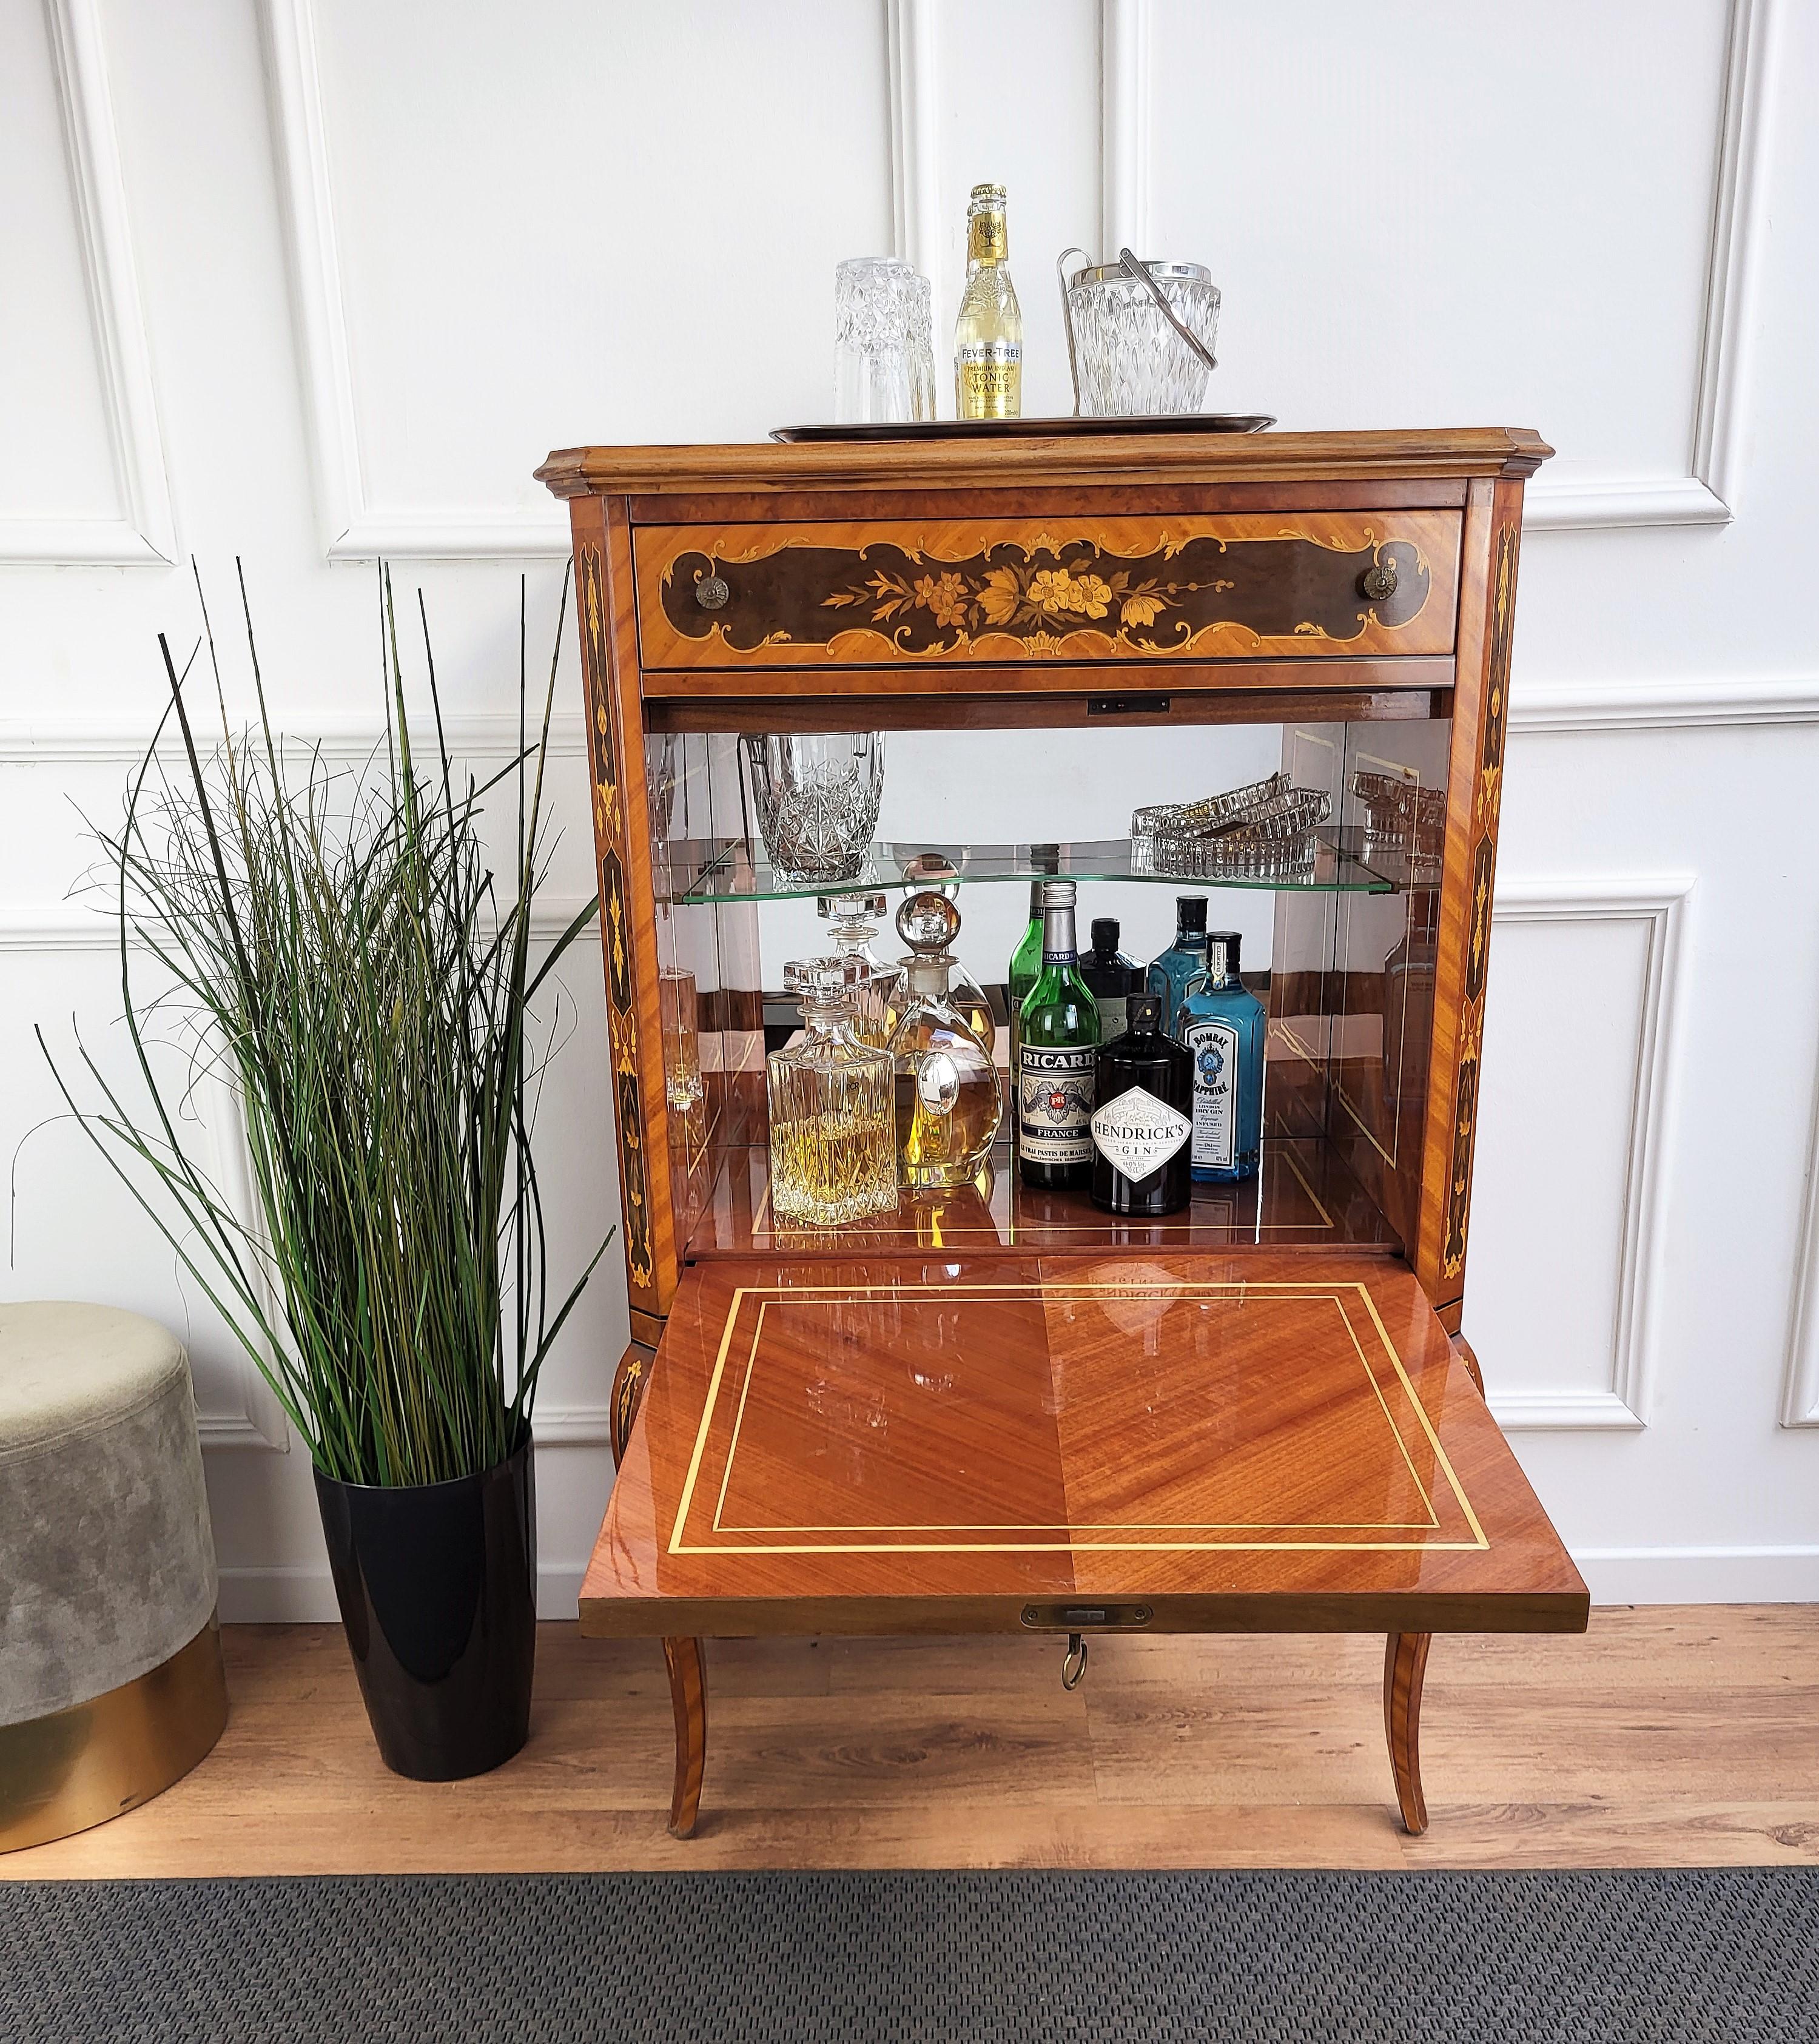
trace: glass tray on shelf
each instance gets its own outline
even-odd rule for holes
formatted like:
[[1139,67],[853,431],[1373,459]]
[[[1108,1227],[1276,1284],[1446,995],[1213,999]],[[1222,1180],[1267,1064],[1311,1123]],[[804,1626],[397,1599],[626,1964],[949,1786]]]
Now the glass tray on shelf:
[[671,840],[660,856],[654,874],[658,901],[677,906],[717,901],[810,898],[871,888],[903,888],[994,882],[1028,883],[1052,874],[1083,880],[1230,887],[1263,891],[1390,893],[1402,884],[1390,870],[1379,870],[1336,842],[1337,832],[1315,833],[1310,857],[1291,869],[1171,871],[1150,860],[1126,838],[1037,846],[1028,843],[969,845],[911,841],[875,842],[860,872],[840,880],[798,881],[777,873],[760,850],[755,853],[741,839]]

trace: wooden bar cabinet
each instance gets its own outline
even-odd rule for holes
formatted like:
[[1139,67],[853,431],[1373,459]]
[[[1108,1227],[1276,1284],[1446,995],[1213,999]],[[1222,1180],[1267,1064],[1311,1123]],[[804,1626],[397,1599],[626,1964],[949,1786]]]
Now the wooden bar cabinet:
[[[570,506],[590,752],[614,1118],[633,1332],[611,1394],[617,1481],[580,1598],[583,1630],[663,1642],[678,1728],[672,1829],[693,1830],[706,1760],[706,1636],[1043,1630],[1079,1643],[1116,1629],[1370,1631],[1386,1635],[1385,1720],[1402,1820],[1425,1826],[1417,1739],[1422,1673],[1433,1631],[1583,1630],[1587,1593],[1484,1404],[1476,1362],[1460,1338],[1524,479],[1551,451],[1532,432],[1480,430],[580,448],[553,454],[537,474]],[[897,1213],[837,1231],[797,1228],[770,1209],[763,1066],[783,964],[767,932],[791,889],[767,864],[740,763],[742,735],[786,731],[916,732],[921,782],[892,793],[909,814],[929,761],[1010,741],[1034,774],[1055,758],[1170,762],[1194,794],[1217,792],[1262,751],[1332,801],[1312,870],[1271,886],[1263,1168],[1250,1184],[1198,1187],[1187,1211],[1153,1223],[1114,1220],[1080,1195],[1023,1189],[1006,1144],[975,1185],[902,1195]],[[1056,813],[1038,833],[1080,882],[1083,918],[1138,888],[1218,895],[1220,882],[1136,871],[1118,818]],[[933,851],[956,873],[961,907],[1040,868],[984,812],[961,843],[897,833],[874,847],[868,886],[902,888],[910,862]],[[1390,783],[1421,820],[1402,840],[1363,829],[1366,789]]]

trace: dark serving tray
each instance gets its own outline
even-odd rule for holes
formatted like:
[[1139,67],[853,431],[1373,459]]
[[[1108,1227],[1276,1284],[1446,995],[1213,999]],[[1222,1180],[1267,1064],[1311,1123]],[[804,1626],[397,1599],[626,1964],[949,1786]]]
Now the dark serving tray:
[[773,429],[769,437],[783,443],[884,442],[982,439],[1121,436],[1166,433],[1253,433],[1275,425],[1274,415],[1196,413],[1100,417],[1068,417],[971,421],[935,421],[806,425]]

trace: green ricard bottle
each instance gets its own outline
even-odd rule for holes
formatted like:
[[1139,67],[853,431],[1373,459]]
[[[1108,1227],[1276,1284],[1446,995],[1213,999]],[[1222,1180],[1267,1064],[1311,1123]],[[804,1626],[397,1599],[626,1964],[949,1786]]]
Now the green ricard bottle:
[[1016,1074],[1018,1161],[1024,1184],[1039,1189],[1086,1189],[1090,1185],[1094,1150],[1090,1124],[1095,1103],[1096,1057],[1102,1032],[1096,1000],[1079,970],[1075,917],[1075,883],[1056,878],[1042,882],[1042,971],[1019,1009]]
[[[1010,959],[1007,975],[1006,1003],[1009,1039],[1009,1068],[1014,1087],[1021,1005],[1041,974],[1043,948],[1042,879],[1036,879],[1031,885],[1029,922]],[[1029,847],[1030,868],[1038,874],[1052,875],[1058,870],[1059,848],[1056,843],[1040,843]],[[1014,1141],[1016,1116],[1013,1109],[1012,1118]]]

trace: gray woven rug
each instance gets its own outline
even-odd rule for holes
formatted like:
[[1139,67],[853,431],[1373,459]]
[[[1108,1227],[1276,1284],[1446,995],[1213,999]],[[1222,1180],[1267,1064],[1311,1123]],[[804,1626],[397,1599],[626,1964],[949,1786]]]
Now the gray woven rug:
[[1302,2044],[1682,2044],[1819,2038],[1819,1868],[1567,1873],[794,1873],[406,1877],[0,1884],[0,2038],[7,2044],[211,2044],[469,2040],[664,2040],[664,2044],[1170,2044],[1177,2038]]

